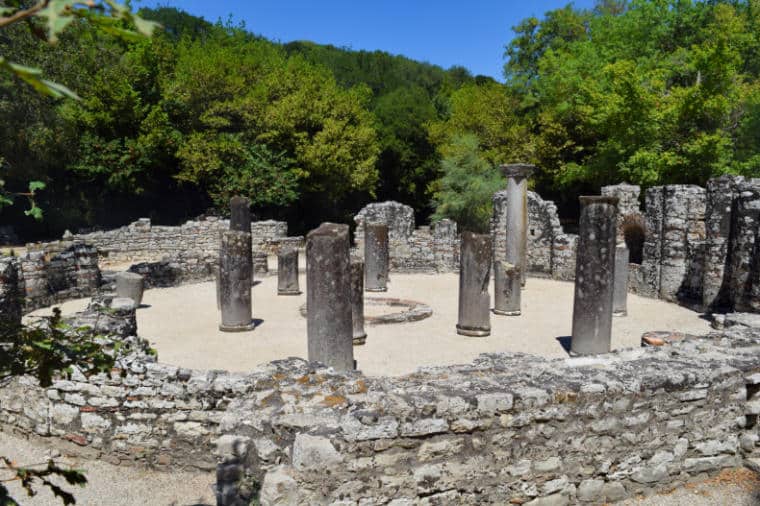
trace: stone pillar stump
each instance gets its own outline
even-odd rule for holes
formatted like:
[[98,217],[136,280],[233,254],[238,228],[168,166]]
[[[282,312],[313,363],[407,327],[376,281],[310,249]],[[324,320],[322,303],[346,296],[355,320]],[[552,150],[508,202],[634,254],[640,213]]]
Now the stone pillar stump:
[[578,355],[609,353],[611,346],[611,332],[617,225],[617,205],[618,199],[614,197],[589,196],[580,198],[581,208],[579,238],[577,252],[571,348],[571,354]]
[[365,238],[364,242],[365,252],[364,264],[365,266],[365,290],[372,292],[383,292],[387,291],[387,286],[389,267],[389,231],[387,225],[379,223],[365,223],[364,232]]
[[490,235],[480,234],[475,234],[471,232],[463,232],[461,242],[461,255],[459,285],[459,296],[457,333],[464,336],[482,337],[490,335],[490,298],[488,290],[489,286],[492,251]]
[[286,248],[278,251],[278,295],[288,296],[301,294],[298,275],[298,260],[299,254],[297,248]]
[[306,241],[307,279],[307,314],[308,360],[322,363],[340,372],[355,369],[353,354],[353,332],[351,294],[351,280],[349,250],[349,229],[347,225],[328,223],[324,223],[316,229],[308,233]]

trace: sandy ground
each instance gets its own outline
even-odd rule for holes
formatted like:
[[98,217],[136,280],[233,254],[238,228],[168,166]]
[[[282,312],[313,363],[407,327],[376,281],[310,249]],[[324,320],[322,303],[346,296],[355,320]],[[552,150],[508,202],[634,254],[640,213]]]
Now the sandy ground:
[[[143,506],[148,504],[158,506],[209,506],[215,504],[213,489],[215,473],[187,472],[177,472],[167,473],[122,466],[115,466],[101,461],[85,460],[67,457],[56,460],[72,467],[85,470],[88,484],[82,488],[64,485],[64,489],[74,493],[78,504],[84,506]],[[690,484],[665,493],[630,499],[619,504],[627,506],[754,506],[760,503],[760,482],[755,474],[745,469],[725,470],[716,477],[700,482]],[[0,432],[0,455],[9,456],[19,465],[46,461],[51,452],[41,439],[26,440],[10,434]],[[9,487],[12,496],[22,504],[30,506],[55,506],[63,504],[46,489],[38,488],[39,494],[33,498],[27,497],[17,482],[4,483]],[[10,476],[0,468],[0,481]]]
[[[525,352],[550,357],[567,357],[563,344],[568,345],[571,328],[574,284],[530,277],[523,295],[523,313],[521,317],[491,316],[492,335],[483,339],[456,335],[458,296],[458,276],[454,274],[392,274],[388,292],[381,294],[366,294],[366,297],[396,297],[424,302],[433,308],[433,317],[417,322],[366,327],[368,337],[366,345],[354,347],[358,367],[367,375],[399,375],[409,373],[421,366],[466,363],[485,352]],[[260,321],[255,330],[242,333],[221,333],[217,328],[219,321],[214,282],[145,291],[143,303],[147,306],[138,310],[138,332],[154,345],[162,362],[200,369],[223,369],[245,372],[262,363],[292,356],[305,358],[307,354],[306,321],[299,313],[299,308],[305,301],[305,296],[276,296],[276,276],[266,276],[253,289],[254,317]],[[613,318],[613,349],[640,346],[641,333],[652,330],[680,331],[702,335],[709,330],[708,322],[694,312],[674,304],[630,295],[628,302],[628,317]],[[86,299],[61,304],[65,314],[76,311],[86,306]],[[301,275],[301,289],[305,288],[305,278]],[[37,314],[50,313],[41,309]]]

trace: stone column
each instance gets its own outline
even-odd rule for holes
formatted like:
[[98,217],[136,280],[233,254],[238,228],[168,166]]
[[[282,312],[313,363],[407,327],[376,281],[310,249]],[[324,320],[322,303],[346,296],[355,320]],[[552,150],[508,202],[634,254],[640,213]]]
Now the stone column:
[[219,329],[225,332],[237,332],[253,330],[255,326],[252,319],[252,301],[251,296],[252,274],[252,264],[251,233],[237,230],[222,231],[221,238],[218,291],[219,304],[221,311],[221,322]]
[[318,361],[339,371],[351,370],[355,368],[352,343],[352,317],[350,287],[349,226],[330,223],[323,223],[320,227],[308,233],[306,243],[307,275],[307,313],[308,359],[312,361]]
[[361,345],[365,344],[367,335],[364,328],[364,262],[360,260],[352,260],[350,265],[351,271],[351,300],[353,336],[353,345]]
[[364,231],[365,265],[365,290],[372,292],[383,292],[387,291],[387,285],[389,265],[389,233],[387,225],[378,223],[365,223]]
[[503,261],[497,260],[494,263],[494,283],[495,291],[493,312],[498,315],[513,316],[517,316],[521,314],[521,276],[519,267]]
[[24,300],[19,277],[19,273],[21,268],[20,263],[17,258],[11,257],[4,257],[0,259],[0,338],[4,337],[4,333],[14,331],[21,325]]
[[534,166],[530,164],[509,164],[500,166],[507,179],[506,228],[505,260],[509,263],[518,267],[520,271],[521,285],[525,285],[527,269],[527,235],[528,223],[527,200],[527,183],[534,170]]
[[626,246],[621,244],[617,246],[615,254],[614,288],[613,303],[613,316],[627,316],[627,299],[628,289],[629,267],[629,259],[630,253]]
[[577,254],[571,349],[571,354],[580,355],[606,353],[611,349],[611,334],[617,219],[617,197],[587,196],[580,197],[581,209],[579,237]]
[[475,234],[471,232],[463,232],[461,242],[461,259],[459,285],[459,298],[457,331],[459,335],[482,337],[490,335],[490,297],[488,291],[492,255],[490,235],[480,234]]
[[298,270],[298,250],[295,248],[283,248],[278,253],[278,295],[297,295],[302,294],[299,287]]
[[248,198],[237,196],[231,198],[230,203],[231,216],[230,217],[230,230],[234,230],[244,232],[251,233],[251,224],[250,201]]
[[126,271],[124,272],[119,272],[115,275],[116,285],[116,291],[117,297],[124,298],[128,298],[133,300],[137,307],[141,304],[144,288],[144,279],[142,275],[135,273]]

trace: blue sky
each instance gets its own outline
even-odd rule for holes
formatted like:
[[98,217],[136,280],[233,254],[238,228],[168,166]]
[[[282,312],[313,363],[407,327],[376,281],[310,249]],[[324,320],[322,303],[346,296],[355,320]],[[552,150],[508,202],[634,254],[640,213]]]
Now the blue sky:
[[[236,21],[244,21],[248,30],[274,40],[282,41],[305,40],[357,49],[373,50],[378,49],[443,66],[462,65],[475,74],[484,74],[502,80],[503,54],[505,45],[514,35],[511,28],[524,18],[534,15],[539,17],[546,11],[566,5],[568,1],[556,0],[457,0],[376,0],[372,2],[353,0],[142,0],[132,3],[135,7],[163,5],[175,6],[213,22],[220,18],[226,19],[231,14]],[[572,3],[578,7],[592,7],[595,0],[576,0]]]

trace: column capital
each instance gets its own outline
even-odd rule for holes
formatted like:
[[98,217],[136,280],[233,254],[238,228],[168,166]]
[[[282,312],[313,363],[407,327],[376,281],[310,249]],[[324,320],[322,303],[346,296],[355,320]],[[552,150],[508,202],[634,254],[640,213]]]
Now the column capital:
[[535,171],[535,167],[533,164],[521,163],[516,163],[512,164],[504,164],[500,166],[501,170],[505,177],[510,178],[527,178],[531,176]]

